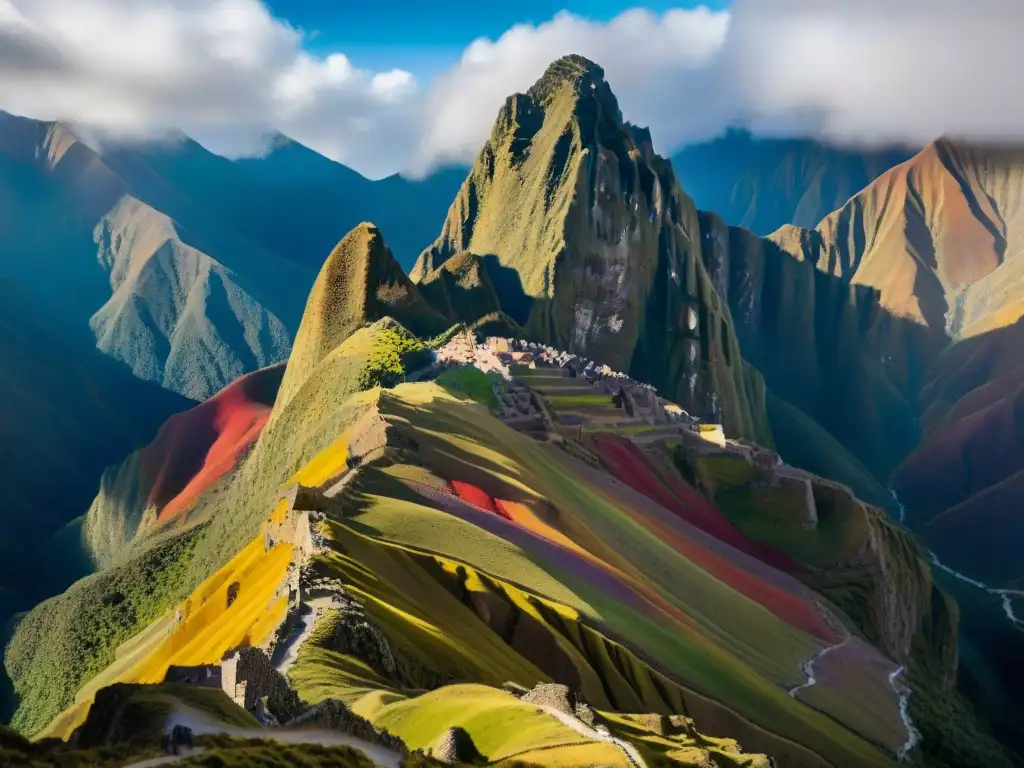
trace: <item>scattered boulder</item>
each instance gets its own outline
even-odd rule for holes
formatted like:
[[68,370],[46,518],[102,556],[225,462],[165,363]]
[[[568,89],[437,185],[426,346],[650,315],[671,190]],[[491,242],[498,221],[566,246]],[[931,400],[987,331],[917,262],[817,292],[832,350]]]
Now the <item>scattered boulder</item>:
[[451,765],[462,763],[471,763],[479,761],[482,757],[476,748],[469,733],[460,727],[450,727],[440,738],[430,754],[433,759],[444,764]]

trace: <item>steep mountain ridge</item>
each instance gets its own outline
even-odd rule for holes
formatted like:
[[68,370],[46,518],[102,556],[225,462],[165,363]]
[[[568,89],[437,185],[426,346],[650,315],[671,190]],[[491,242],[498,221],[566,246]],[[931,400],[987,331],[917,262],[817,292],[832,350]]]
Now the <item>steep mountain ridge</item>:
[[489,271],[504,312],[522,327],[526,336],[589,357],[659,386],[667,395],[706,419],[724,418],[729,432],[771,442],[765,419],[761,378],[742,362],[728,310],[715,293],[703,266],[697,210],[679,187],[669,163],[654,153],[649,132],[624,123],[616,99],[597,64],[575,55],[557,60],[528,92],[510,97],[501,109],[491,135],[452,206],[439,239],[420,256],[411,277],[422,283],[448,259],[465,251],[496,262]]
[[[127,363],[137,375],[197,399],[206,398],[246,371],[280,360],[289,353],[289,324],[297,318],[313,275],[238,237],[151,176],[125,177],[74,135],[68,127],[0,114],[0,186],[12,204],[1,214],[0,247],[13,255],[0,266],[4,275],[35,296],[66,323],[91,327],[100,350]],[[159,201],[167,210],[155,208],[151,201]]]
[[383,227],[402,266],[409,268],[423,247],[434,237],[466,172],[461,169],[442,169],[417,182],[397,175],[375,182],[281,134],[271,137],[266,155],[230,160],[213,154],[191,139],[156,144],[107,146],[103,159],[130,177],[147,173],[178,194],[192,201],[244,238],[315,273],[338,240],[361,221],[373,220]]
[[372,223],[364,222],[347,234],[338,244],[325,261],[310,294],[277,401],[277,406],[284,407],[321,361],[357,330],[370,323],[389,317],[426,336],[442,333],[449,325],[439,313],[428,305],[393,256],[380,231]]

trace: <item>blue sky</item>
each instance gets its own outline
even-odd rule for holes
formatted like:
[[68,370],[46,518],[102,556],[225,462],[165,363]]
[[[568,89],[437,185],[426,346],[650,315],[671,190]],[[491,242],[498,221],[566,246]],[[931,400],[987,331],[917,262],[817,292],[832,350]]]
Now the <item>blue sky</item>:
[[[228,157],[262,152],[267,135],[277,130],[375,179],[394,172],[425,173],[443,164],[473,162],[507,96],[528,89],[554,59],[569,53],[582,54],[602,65],[627,120],[650,127],[657,151],[668,155],[683,145],[717,136],[730,125],[745,125],[761,135],[807,136],[843,145],[923,144],[941,135],[990,140],[1017,140],[1024,131],[1024,100],[1009,97],[1020,91],[1018,52],[1024,22],[1023,0],[703,0],[638,0],[229,0],[0,0],[0,109],[37,118],[68,121],[111,137],[150,138],[182,131]],[[492,41],[462,58],[467,46],[481,37]]]
[[551,19],[561,10],[599,21],[607,21],[627,9],[640,6],[659,13],[671,8],[684,8],[704,5],[714,10],[726,8],[730,0],[648,0],[641,2],[618,0],[519,0],[509,3],[492,0],[352,0],[269,0],[268,5],[277,16],[313,35],[305,46],[313,53],[341,50],[358,66],[370,69],[398,67],[410,71],[420,79],[429,79],[454,63],[466,45],[481,36],[495,39],[517,23],[539,24]]

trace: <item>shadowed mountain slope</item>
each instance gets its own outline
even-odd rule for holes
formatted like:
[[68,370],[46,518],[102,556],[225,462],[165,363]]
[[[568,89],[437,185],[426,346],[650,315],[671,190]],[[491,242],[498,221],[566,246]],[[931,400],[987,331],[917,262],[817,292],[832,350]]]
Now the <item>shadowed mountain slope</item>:
[[937,417],[971,390],[1023,362],[1013,347],[994,340],[951,345],[1015,322],[1021,315],[1016,289],[1024,261],[1024,151],[1002,147],[973,147],[942,139],[881,176],[813,230],[785,226],[764,241],[718,223],[708,269],[732,309],[744,355],[764,373],[771,389],[818,421],[882,481],[941,419]]
[[109,565],[142,530],[151,526],[163,526],[186,514],[201,496],[236,468],[258,437],[268,418],[284,372],[284,362],[244,376],[193,409],[173,416],[165,422],[152,442],[128,456],[119,466],[108,468],[101,479],[100,490],[86,516],[85,535],[91,556],[101,567]]
[[191,139],[161,144],[111,146],[104,149],[104,159],[120,170],[148,171],[182,196],[199,204],[202,209],[248,240],[315,273],[338,240],[361,221],[375,221],[387,233],[398,261],[407,269],[435,235],[467,171],[457,168],[440,170],[419,181],[395,175],[375,182],[281,134],[274,136],[265,156],[230,160],[213,154]]
[[104,356],[86,344],[76,342],[75,334],[39,315],[33,301],[0,279],[0,444],[3,456],[0,466],[0,480],[5,490],[0,510],[0,594],[0,623],[14,609],[23,609],[68,585],[79,574],[75,563],[84,561],[81,536],[71,529],[60,552],[49,550],[51,538],[86,509],[104,468],[153,436],[163,419],[192,405],[192,401],[134,377],[124,365]]
[[712,420],[724,418],[729,432],[769,441],[760,377],[742,363],[729,311],[716,294],[704,267],[697,210],[679,187],[670,164],[654,153],[649,132],[624,123],[615,97],[599,66],[577,55],[557,60],[527,93],[511,96],[502,108],[489,139],[452,206],[440,237],[420,258],[411,277],[423,283],[450,258],[468,251],[484,259],[503,311],[524,329],[524,335],[588,357],[651,383],[695,413]]
[[198,399],[206,398],[243,373],[285,358],[313,274],[245,239],[209,215],[201,206],[122,153],[113,166],[84,144],[65,126],[0,115],[0,124],[0,198],[6,202],[0,215],[0,248],[11,255],[0,268],[0,272],[41,301],[44,306],[72,325],[90,327],[100,350],[126,363],[137,376]]

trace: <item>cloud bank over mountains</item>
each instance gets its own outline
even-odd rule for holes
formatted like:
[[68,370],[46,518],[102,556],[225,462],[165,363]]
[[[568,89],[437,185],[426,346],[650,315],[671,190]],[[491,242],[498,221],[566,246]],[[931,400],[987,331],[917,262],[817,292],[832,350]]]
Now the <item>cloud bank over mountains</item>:
[[726,11],[675,9],[658,15],[638,8],[601,23],[563,12],[544,24],[515,26],[496,40],[475,40],[449,70],[431,82],[418,82],[410,71],[363,71],[341,52],[316,57],[303,49],[307,34],[272,16],[260,0],[0,0],[0,108],[27,116],[78,122],[103,135],[150,138],[179,129],[226,155],[259,152],[266,134],[276,129],[375,178],[396,171],[425,172],[441,163],[472,161],[507,94],[528,88],[555,57],[577,52],[601,63],[628,119],[649,126],[662,153],[717,134],[730,124],[745,123],[761,133],[815,136],[842,143],[923,143],[945,133],[978,140],[1024,140],[1024,99],[1020,98],[1016,54],[1024,24],[1024,2],[1009,0],[738,0]]

